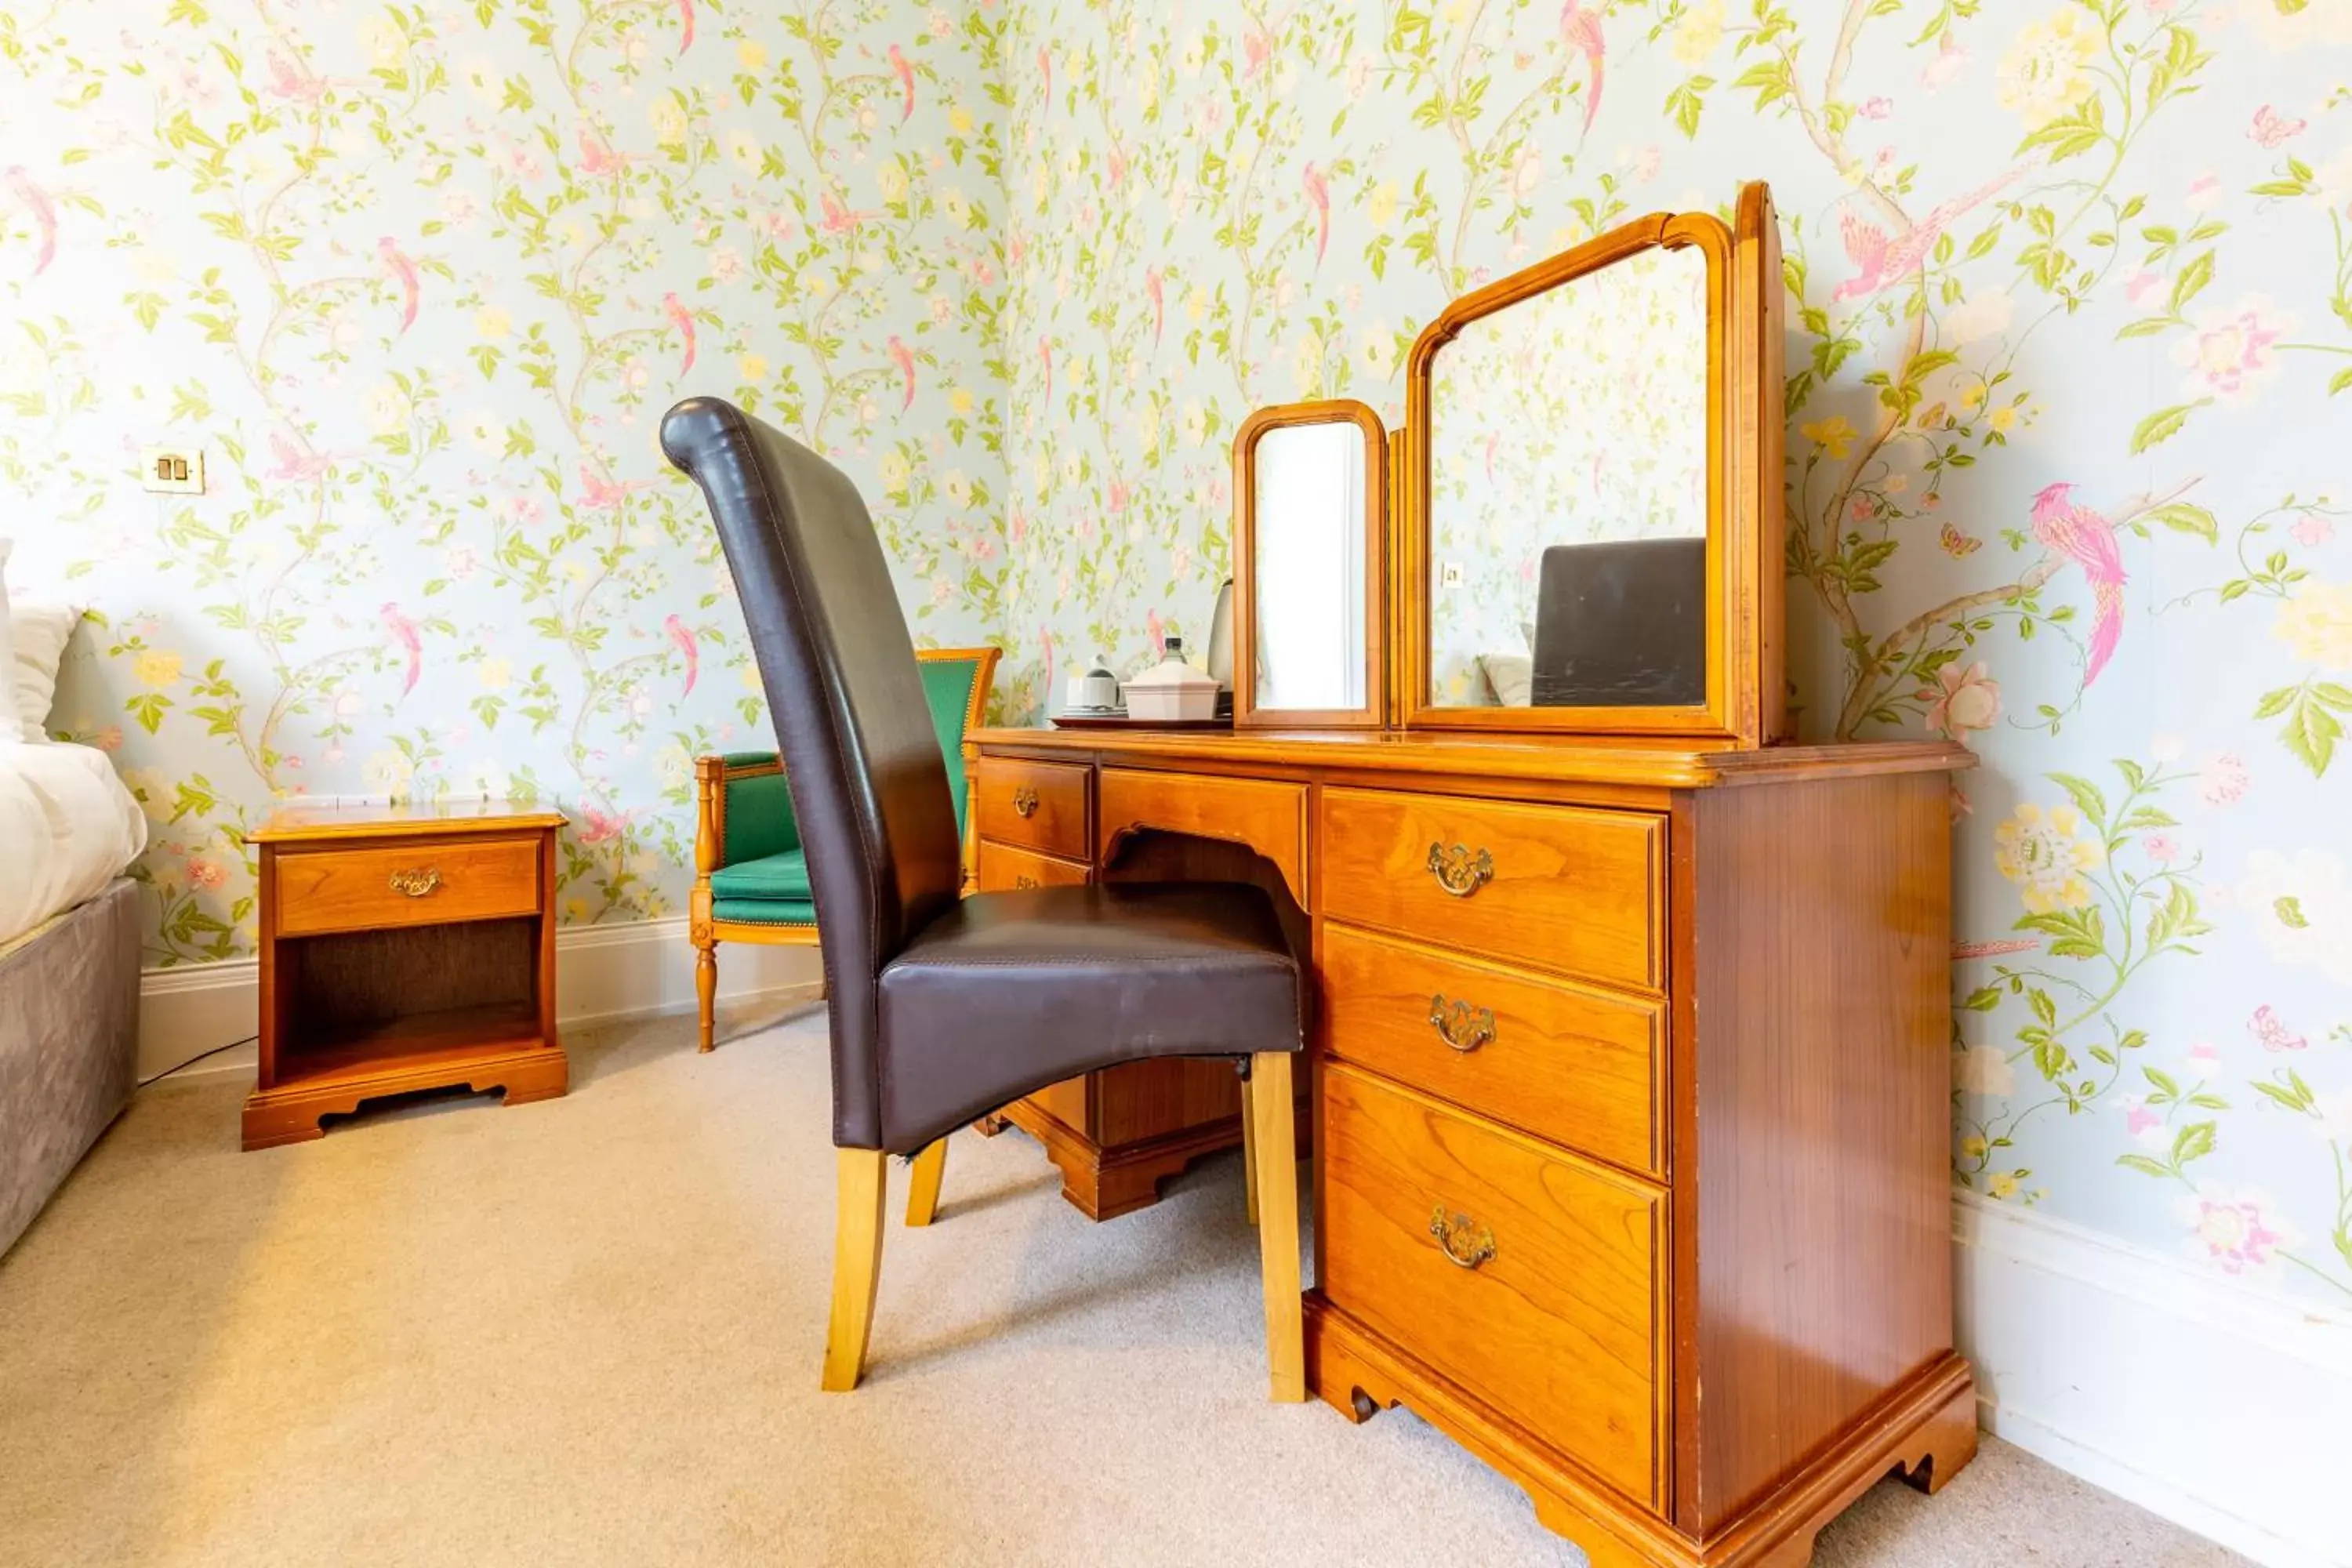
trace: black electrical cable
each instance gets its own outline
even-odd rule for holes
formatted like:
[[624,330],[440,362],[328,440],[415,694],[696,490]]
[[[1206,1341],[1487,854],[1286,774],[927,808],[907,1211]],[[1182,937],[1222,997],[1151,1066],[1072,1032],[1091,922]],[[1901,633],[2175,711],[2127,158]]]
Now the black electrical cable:
[[163,1072],[138,1080],[137,1088],[146,1087],[185,1068],[221,1053],[257,1040],[256,1033],[212,1048],[188,1059]]

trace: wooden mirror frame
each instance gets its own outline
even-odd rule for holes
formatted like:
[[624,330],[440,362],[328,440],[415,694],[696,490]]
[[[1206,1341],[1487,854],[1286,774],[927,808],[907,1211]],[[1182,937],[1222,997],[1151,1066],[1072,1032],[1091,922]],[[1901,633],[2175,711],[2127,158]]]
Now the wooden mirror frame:
[[[1389,542],[1390,479],[1387,432],[1375,411],[1359,400],[1335,399],[1272,405],[1255,410],[1239,426],[1234,444],[1234,522],[1233,535],[1234,625],[1234,720],[1236,729],[1378,728],[1388,717]],[[1356,709],[1256,709],[1255,447],[1267,432],[1280,428],[1343,423],[1356,425],[1364,438],[1365,563],[1365,702]]]
[[[1777,223],[1767,187],[1760,181],[1741,187],[1731,227],[1708,213],[1655,214],[1622,226],[1558,256],[1455,299],[1418,336],[1409,357],[1400,492],[1401,689],[1409,728],[1675,735],[1754,747],[1786,738],[1783,477],[1782,283]],[[1441,707],[1432,702],[1430,488],[1431,396],[1434,357],[1465,325],[1654,247],[1698,247],[1707,262],[1708,379],[1706,699],[1696,706]]]

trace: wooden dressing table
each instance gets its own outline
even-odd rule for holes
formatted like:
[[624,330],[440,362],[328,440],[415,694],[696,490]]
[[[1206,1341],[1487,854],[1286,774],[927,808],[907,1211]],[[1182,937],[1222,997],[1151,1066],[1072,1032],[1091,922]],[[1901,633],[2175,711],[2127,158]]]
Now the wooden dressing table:
[[[1791,745],[1781,659],[1780,267],[1769,196],[1747,186],[1728,225],[1705,214],[1645,218],[1454,301],[1424,331],[1408,363],[1406,427],[1391,436],[1361,404],[1306,404],[1254,414],[1236,440],[1234,731],[981,730],[974,797],[982,887],[1133,878],[1239,878],[1269,889],[1311,973],[1308,1075],[1317,1255],[1305,1325],[1307,1385],[1355,1421],[1403,1403],[1526,1488],[1540,1518],[1603,1567],[1803,1564],[1820,1528],[1891,1468],[1939,1489],[1976,1451],[1973,1378],[1954,1349],[1948,1183],[1951,775],[1974,759],[1947,742]],[[1148,1203],[1158,1177],[1238,1138],[1238,1090],[1223,1062],[1120,1067],[1036,1094],[1005,1114],[1047,1144],[1080,1205],[1101,1215]]]

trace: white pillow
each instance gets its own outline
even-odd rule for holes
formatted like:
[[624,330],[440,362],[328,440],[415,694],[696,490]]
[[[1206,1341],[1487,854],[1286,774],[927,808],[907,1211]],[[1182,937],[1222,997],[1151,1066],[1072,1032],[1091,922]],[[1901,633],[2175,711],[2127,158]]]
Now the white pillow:
[[63,605],[11,601],[10,626],[14,652],[14,708],[23,738],[26,742],[45,742],[49,739],[46,727],[65,649],[81,614],[79,608]]
[[15,740],[21,734],[21,722],[17,716],[14,690],[14,646],[5,578],[7,562],[13,547],[13,540],[0,536],[0,742]]
[[1531,658],[1528,655],[1491,653],[1478,656],[1477,661],[1489,687],[1501,705],[1507,707],[1531,706]]

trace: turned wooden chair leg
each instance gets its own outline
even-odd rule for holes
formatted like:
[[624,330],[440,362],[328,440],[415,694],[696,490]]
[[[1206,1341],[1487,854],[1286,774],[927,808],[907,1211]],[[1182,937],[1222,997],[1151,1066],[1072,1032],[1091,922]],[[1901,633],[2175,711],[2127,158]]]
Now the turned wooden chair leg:
[[877,1289],[886,1208],[887,1155],[879,1150],[837,1149],[837,1208],[833,1286],[822,1385],[827,1393],[854,1390],[862,1373]]
[[714,1049],[716,985],[717,980],[716,942],[709,942],[698,947],[696,961],[696,983],[698,1008],[698,1051],[708,1053]]
[[1255,1174],[1271,1397],[1276,1402],[1303,1402],[1305,1393],[1292,1052],[1271,1052],[1254,1055],[1248,1106],[1257,1145]]
[[1240,1081],[1242,1130],[1244,1163],[1245,1215],[1248,1225],[1257,1226],[1260,1217],[1257,1190],[1259,1163],[1253,1105],[1253,1079],[1244,1078]]
[[905,1223],[911,1227],[929,1226],[934,1219],[942,1185],[948,1139],[942,1136],[917,1153],[910,1164],[911,1179]]

